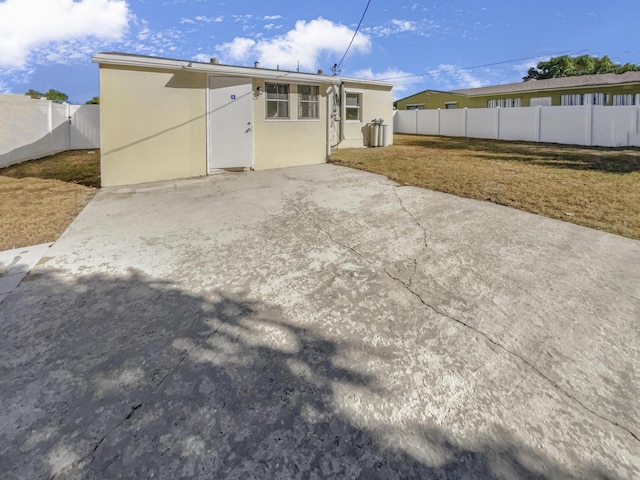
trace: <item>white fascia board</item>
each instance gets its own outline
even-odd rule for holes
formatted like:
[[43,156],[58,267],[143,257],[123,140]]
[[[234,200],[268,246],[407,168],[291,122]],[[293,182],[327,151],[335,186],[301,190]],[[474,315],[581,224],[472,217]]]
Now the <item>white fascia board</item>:
[[174,70],[180,70],[192,72],[206,73],[212,75],[230,76],[265,79],[270,80],[291,80],[309,83],[339,84],[342,80],[338,77],[291,72],[247,67],[240,67],[216,64],[210,64],[191,61],[165,59],[161,58],[104,53],[98,53],[91,58],[92,62],[100,64]]
[[387,82],[322,75],[275,70],[204,63],[184,60],[177,60],[154,57],[113,53],[98,53],[92,57],[91,62],[99,64],[175,70],[206,73],[212,75],[235,76],[239,77],[256,78],[278,81],[290,80],[303,83],[320,83],[337,85],[343,82],[354,83],[364,85],[380,86],[392,88],[395,84]]
[[352,84],[376,86],[391,88],[397,86],[397,83],[388,82],[364,79],[360,79],[343,77],[336,77],[340,78],[340,82]]

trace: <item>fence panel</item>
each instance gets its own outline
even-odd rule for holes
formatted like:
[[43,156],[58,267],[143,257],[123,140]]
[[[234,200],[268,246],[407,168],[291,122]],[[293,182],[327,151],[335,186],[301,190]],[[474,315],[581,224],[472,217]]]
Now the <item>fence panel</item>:
[[619,106],[615,107],[615,111],[606,107],[598,106],[593,107],[592,128],[592,144],[612,147],[629,146],[629,134],[640,133],[637,129],[637,108],[632,106]]
[[408,110],[406,111],[397,111],[397,112],[394,118],[394,131],[400,132],[404,132],[408,133],[413,134],[417,133],[416,127],[417,125],[416,121],[417,117],[417,110]]
[[416,129],[416,133],[426,135],[439,135],[439,118],[440,110],[415,110],[417,117]]
[[540,108],[536,107],[525,107],[523,108],[510,108],[500,109],[500,117],[499,138],[503,140],[511,140],[530,141],[534,142],[539,141],[539,120]]
[[98,105],[70,105],[70,112],[71,116],[70,149],[82,149],[99,148],[100,144],[100,118]]
[[499,119],[500,109],[467,109],[467,136],[473,138],[477,138],[498,139],[499,129]]
[[[99,106],[74,106],[66,104],[58,104],[45,100],[34,100],[22,95],[0,95],[0,168],[33,159],[39,158],[66,150],[85,148],[99,148]],[[69,123],[69,116],[72,124]]]
[[426,110],[396,111],[394,133],[460,136],[466,136],[474,138],[533,141],[563,144],[615,147],[624,146],[640,146],[640,106],[559,106],[555,107],[528,107],[496,109]]
[[49,147],[49,151],[46,153],[47,155],[63,151],[69,149],[70,130],[68,109],[66,104],[61,104],[51,103],[51,127]]
[[46,144],[49,131],[48,124],[48,104],[44,102],[35,102],[30,105],[11,102],[3,102],[0,111],[0,168],[20,161],[21,155],[39,155],[42,151],[46,151]]
[[466,136],[466,109],[452,109],[448,110],[440,110],[440,134],[448,136],[457,136],[462,137]]
[[591,128],[590,124],[591,112],[591,106],[567,106],[565,107],[541,107],[540,132],[540,142],[580,145],[591,145]]

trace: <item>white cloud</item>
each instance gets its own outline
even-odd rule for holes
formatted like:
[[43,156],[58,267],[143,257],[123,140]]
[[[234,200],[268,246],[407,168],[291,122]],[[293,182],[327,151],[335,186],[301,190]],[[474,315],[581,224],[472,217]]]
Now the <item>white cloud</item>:
[[196,16],[195,19],[197,21],[207,23],[219,23],[223,21],[225,17],[221,16],[214,17],[200,16]]
[[392,19],[391,23],[396,30],[398,32],[415,31],[416,29],[416,23],[412,21]]
[[275,20],[282,19],[282,16],[280,15],[268,15],[263,17],[264,20]]
[[201,24],[220,23],[224,21],[224,16],[209,17],[205,16],[197,16],[193,18],[181,18],[180,23],[183,24],[188,24],[192,25]]
[[530,59],[527,61],[513,64],[512,67],[513,70],[522,74],[522,77],[526,76],[527,73],[530,67],[531,68],[537,67],[537,64],[540,62],[549,60],[552,57],[548,56],[541,56],[536,58]]
[[439,64],[438,70],[430,72],[431,76],[443,87],[440,88],[453,89],[461,89],[482,87],[491,84],[491,82],[479,78],[471,74],[469,71],[455,65],[449,64]]
[[390,68],[381,72],[373,72],[372,69],[364,69],[354,72],[351,76],[363,79],[385,81],[390,82],[395,84],[393,91],[394,95],[394,99],[400,98],[407,95],[408,92],[412,91],[414,86],[423,82],[424,78],[414,74],[395,68]]
[[[320,57],[325,54],[334,54],[337,60],[343,54],[352,38],[354,31],[343,25],[334,23],[321,17],[308,22],[298,21],[293,29],[282,35],[266,39],[253,40],[249,38],[237,37],[233,41],[215,46],[217,50],[226,63],[246,61],[250,56],[254,60],[260,61],[263,66],[272,68],[278,65],[285,69],[295,69],[299,63],[301,69],[312,70],[317,67]],[[367,52],[371,45],[369,36],[365,34],[358,34],[355,39],[351,48],[351,54],[358,52]]]
[[0,78],[0,94],[4,94],[11,93],[11,90],[7,84]]
[[4,68],[0,67],[0,93],[15,93],[10,85],[17,84],[22,84],[27,83],[35,71],[32,69],[18,69]]
[[225,43],[221,45],[216,45],[216,49],[220,51],[225,59],[230,59],[233,61],[242,61],[247,59],[253,48],[257,42],[249,38],[237,37],[233,41]]
[[234,21],[237,22],[246,22],[254,18],[252,14],[243,14],[241,15],[233,15]]
[[6,0],[0,4],[0,66],[7,68],[25,68],[32,54],[40,49],[50,45],[60,48],[78,45],[78,41],[90,39],[102,41],[119,41],[127,30],[130,14],[126,0]]
[[[148,55],[167,55],[176,56],[176,54],[184,44],[183,32],[177,29],[170,28],[153,32],[148,27],[144,27],[138,34],[135,40],[130,39],[122,44],[125,51]],[[143,26],[147,23],[143,21]]]
[[199,53],[192,57],[192,61],[193,60],[197,62],[209,63],[211,59],[213,56],[203,53]]
[[438,28],[438,26],[435,22],[428,20],[424,20],[417,22],[409,20],[392,19],[382,25],[373,26],[364,28],[363,31],[377,37],[386,37],[408,32],[424,36],[429,36],[428,31],[432,29]]

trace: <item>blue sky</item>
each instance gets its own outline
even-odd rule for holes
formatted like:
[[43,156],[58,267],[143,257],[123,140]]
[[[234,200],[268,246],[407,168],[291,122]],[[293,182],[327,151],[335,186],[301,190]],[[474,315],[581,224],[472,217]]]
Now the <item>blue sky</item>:
[[[329,72],[333,64],[340,61],[367,4],[366,0],[325,0],[321,2],[281,1],[155,0],[0,0],[0,93],[23,93],[31,87],[42,92],[52,88],[68,93],[71,102],[82,103],[99,93],[98,67],[90,62],[91,55],[101,51],[115,51],[205,61],[216,55],[224,63],[248,66],[260,60],[261,66],[296,70],[314,72],[320,68]],[[391,79],[398,84],[394,97],[400,98],[425,89],[451,90],[521,81],[529,67],[556,54],[608,55],[618,63],[640,63],[640,2],[636,0],[562,0],[388,1],[372,0],[360,31],[342,65],[342,75],[378,79]]]

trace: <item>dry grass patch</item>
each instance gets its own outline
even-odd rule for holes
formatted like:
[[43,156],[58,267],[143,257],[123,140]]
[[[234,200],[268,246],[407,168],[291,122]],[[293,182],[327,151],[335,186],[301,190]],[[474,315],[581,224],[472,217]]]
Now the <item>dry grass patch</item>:
[[99,173],[99,150],[82,150],[65,152],[42,159],[26,162],[0,170],[0,226],[0,250],[15,248],[55,241],[93,197],[100,182]]
[[633,238],[640,239],[640,149],[634,148],[611,149],[461,138],[406,135],[394,135],[394,146],[374,149],[348,149],[335,151],[332,162],[342,165],[382,174],[403,185],[413,185],[464,197],[487,201]]

